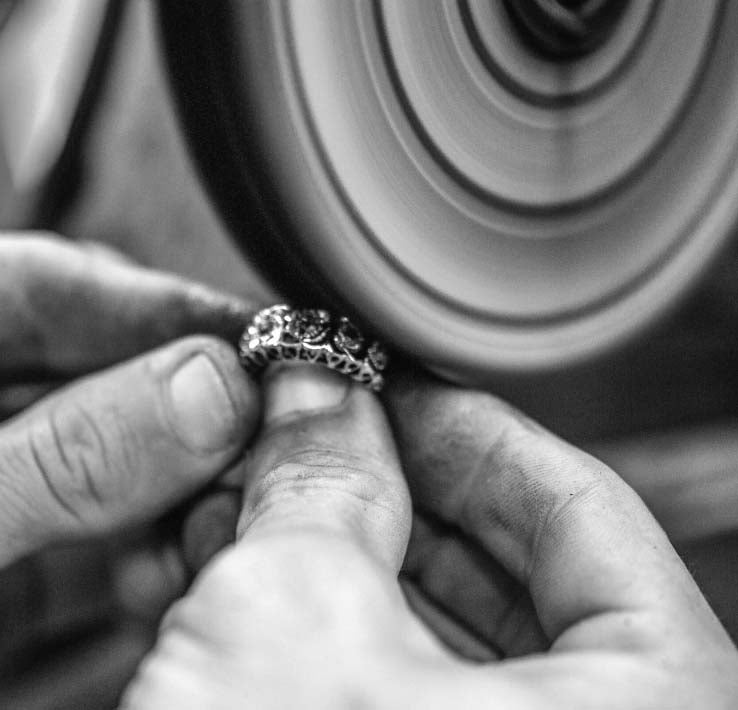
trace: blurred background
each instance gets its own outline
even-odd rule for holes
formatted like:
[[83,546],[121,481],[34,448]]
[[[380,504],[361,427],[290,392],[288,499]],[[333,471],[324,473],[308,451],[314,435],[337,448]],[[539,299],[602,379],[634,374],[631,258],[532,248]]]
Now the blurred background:
[[[181,273],[235,293],[270,300],[274,294],[258,204],[250,221],[247,205],[236,214],[217,181],[229,183],[231,164],[242,156],[206,151],[208,130],[218,131],[217,112],[202,106],[201,83],[189,83],[177,63],[193,29],[165,2],[160,10],[150,1],[0,0],[0,227],[5,230],[50,229],[72,240],[104,242],[146,265]],[[733,639],[738,639],[738,358],[738,246],[727,216],[715,244],[702,245],[701,267],[683,278],[683,288],[668,287],[656,319],[649,314],[632,332],[556,367],[541,360],[522,369],[500,365],[483,374],[484,386],[505,397],[556,432],[600,456],[633,485],[660,520]],[[123,539],[105,540],[46,552],[0,573],[0,706],[10,708],[111,708],[144,650],[152,643],[160,616],[172,592],[187,583],[172,563],[172,579],[163,579],[144,552],[144,541],[161,540],[159,564],[170,555],[171,535],[160,529],[133,531]],[[603,27],[625,21],[613,9],[593,30],[561,29],[540,39],[535,23],[516,36],[522,45],[542,41],[544,61],[592,64],[608,40]],[[645,97],[646,109],[632,115],[628,141],[650,126],[654,114]],[[698,189],[710,176],[683,163],[680,170]],[[314,235],[294,233],[294,250],[310,249]],[[663,0],[659,12],[678,13],[687,0]],[[668,143],[656,141],[647,163],[656,166]],[[431,346],[415,355],[443,371]],[[272,209],[287,212],[291,195],[277,194]],[[714,34],[699,35],[697,22],[680,32],[694,31],[705,46],[717,41]],[[534,13],[511,21],[528,23],[541,3],[524,2]],[[371,322],[371,308],[363,302],[359,315]],[[720,83],[713,75],[701,74],[694,81]],[[448,375],[462,380],[469,368]],[[409,351],[400,331],[397,344]],[[194,120],[187,104],[199,107]],[[571,111],[564,101],[556,111]],[[276,177],[256,171],[266,181]]]

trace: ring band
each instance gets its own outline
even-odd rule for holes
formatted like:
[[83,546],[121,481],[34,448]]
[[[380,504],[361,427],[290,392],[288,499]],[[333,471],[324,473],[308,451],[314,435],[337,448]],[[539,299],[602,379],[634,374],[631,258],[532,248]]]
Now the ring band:
[[388,358],[385,348],[377,342],[367,343],[357,327],[346,317],[333,317],[328,311],[321,309],[294,309],[282,303],[259,311],[242,335],[239,345],[239,356],[244,369],[251,374],[256,374],[265,368],[270,361],[296,360],[320,364],[347,376],[375,391],[380,391],[385,381],[382,374],[386,367]]

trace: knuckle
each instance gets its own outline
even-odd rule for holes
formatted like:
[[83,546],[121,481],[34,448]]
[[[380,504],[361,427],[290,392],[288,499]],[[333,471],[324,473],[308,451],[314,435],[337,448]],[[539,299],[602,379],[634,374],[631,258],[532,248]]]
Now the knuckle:
[[64,259],[73,247],[64,244],[63,240],[54,234],[42,232],[33,232],[28,234],[18,235],[7,235],[3,236],[0,254],[0,266],[9,283],[31,286],[54,265],[57,259]]
[[352,503],[373,508],[394,508],[397,504],[395,487],[388,484],[384,471],[385,464],[380,461],[357,456],[347,452],[324,449],[306,449],[281,458],[264,475],[258,479],[249,493],[253,506],[257,508],[288,499],[303,498],[315,493],[323,496],[336,495]]
[[248,483],[238,536],[244,539],[252,528],[277,534],[282,530],[299,530],[300,545],[312,546],[318,554],[308,554],[306,560],[329,559],[331,566],[343,552],[358,558],[385,559],[389,554],[386,539],[389,530],[394,541],[409,534],[409,495],[399,479],[395,481],[386,463],[337,451],[309,449],[291,454],[272,465],[265,474]]
[[565,491],[559,488],[550,491],[540,514],[536,537],[538,540],[544,537],[555,537],[557,529],[568,527],[570,522],[579,516],[585,508],[589,508],[591,503],[606,495],[606,488],[601,481],[594,479],[578,482],[571,486]]
[[36,354],[34,364],[43,363],[52,352],[59,359],[59,353],[54,352],[55,346],[48,332],[50,324],[54,323],[60,313],[59,290],[67,287],[75,274],[85,273],[84,264],[76,257],[78,248],[66,243],[56,235],[42,232],[33,232],[27,235],[4,237],[0,254],[0,300],[4,308],[3,318],[0,324],[0,344],[7,353],[20,353],[16,357],[27,366],[29,354]]
[[21,238],[13,239],[7,243],[4,255],[21,282],[29,287],[29,295],[33,295],[34,291],[33,287],[48,288],[47,280],[50,273],[58,273],[73,265],[80,268],[84,268],[84,262],[79,257],[81,250],[62,239],[57,234],[46,232],[35,232]]
[[56,232],[39,230],[16,235],[4,236],[3,241],[3,254],[23,264],[31,265],[40,258],[44,258],[47,253],[55,254],[66,247],[65,242]]
[[113,417],[97,417],[86,411],[83,406],[60,403],[51,407],[46,415],[31,423],[27,431],[27,448],[35,471],[50,495],[62,509],[75,518],[87,518],[121,495],[127,495],[128,482],[121,474],[121,462],[126,460],[126,436],[122,434],[120,426]]
[[633,515],[632,505],[640,505],[634,494],[632,498],[618,487],[615,474],[604,465],[594,466],[574,461],[570,464],[564,481],[543,486],[540,502],[529,539],[530,552],[527,572],[528,576],[548,551],[569,539],[587,536],[603,517],[609,519],[617,518],[621,525],[635,526],[637,522]]

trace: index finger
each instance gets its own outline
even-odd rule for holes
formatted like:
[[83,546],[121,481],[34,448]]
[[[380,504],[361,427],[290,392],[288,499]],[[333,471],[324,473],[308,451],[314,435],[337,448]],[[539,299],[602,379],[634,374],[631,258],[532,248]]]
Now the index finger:
[[66,377],[87,373],[124,360],[182,336],[199,333],[217,335],[231,341],[236,340],[255,305],[210,289],[177,276],[154,271],[109,255],[100,250],[85,249],[57,238],[36,234],[0,235],[0,346],[3,356],[0,366],[0,378],[8,382],[20,377]]
[[[492,395],[467,391],[435,381],[403,378],[392,380],[386,390],[390,416],[415,505],[460,528],[483,547],[529,588],[542,626],[556,647],[621,645],[642,637],[643,627],[631,621],[647,611],[651,628],[657,615],[664,624],[691,624],[728,639],[669,541],[638,496],[604,464],[559,439]],[[611,622],[626,616],[631,620],[618,633]],[[603,634],[602,621],[609,627]]]

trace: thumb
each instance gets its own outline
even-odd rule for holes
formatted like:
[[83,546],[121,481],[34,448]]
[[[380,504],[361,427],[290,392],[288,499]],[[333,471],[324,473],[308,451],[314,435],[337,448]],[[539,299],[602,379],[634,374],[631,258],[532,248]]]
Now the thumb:
[[256,423],[259,412],[257,390],[242,371],[233,348],[218,339],[201,336],[180,340],[126,363],[77,382],[56,393],[0,427],[0,566],[50,542],[107,533],[123,526],[154,518],[226,470],[242,451]]
[[239,526],[239,537],[250,539],[256,536],[288,532],[292,537],[317,533],[338,537],[354,544],[398,571],[406,548],[410,525],[410,501],[391,434],[382,409],[375,395],[341,375],[313,365],[289,364],[267,372],[264,382],[264,429],[253,446],[247,465],[244,500]]
[[124,698],[122,708],[199,707],[240,707],[245,697],[254,708],[298,707],[319,708],[382,704],[369,701],[379,685],[398,672],[382,664],[385,659],[398,660],[398,648],[412,644],[414,653],[439,653],[404,605],[396,578],[409,537],[410,501],[387,423],[376,396],[347,378],[316,365],[289,363],[266,371],[263,381],[264,425],[247,455],[243,501],[236,544],[219,555],[204,569],[183,601],[174,606],[163,623],[160,639]]

